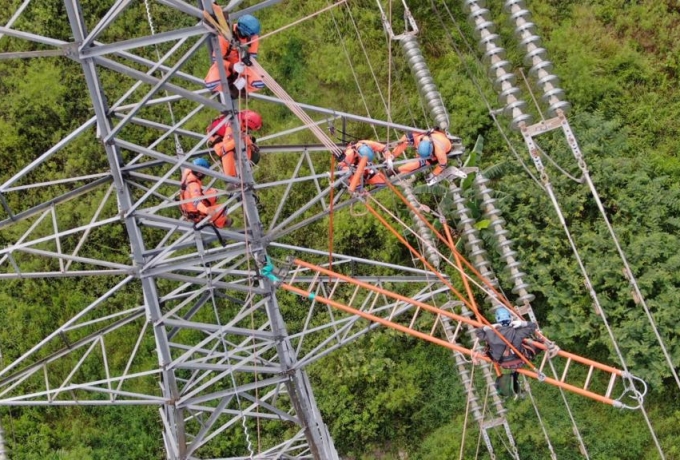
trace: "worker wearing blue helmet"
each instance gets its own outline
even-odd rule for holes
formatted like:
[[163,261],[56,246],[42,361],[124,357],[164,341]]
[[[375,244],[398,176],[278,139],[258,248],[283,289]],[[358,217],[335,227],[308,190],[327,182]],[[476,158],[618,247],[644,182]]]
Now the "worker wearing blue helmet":
[[[261,31],[260,21],[254,16],[247,14],[239,17],[232,27],[233,38],[230,42],[220,34],[219,43],[225,70],[232,95],[236,96],[242,91],[250,93],[266,87],[260,76],[251,68],[253,59],[257,59],[259,47],[259,35]],[[206,87],[215,92],[221,91],[220,74],[217,62],[213,62],[204,80]]]
[[206,217],[210,216],[209,223],[218,228],[229,227],[233,221],[226,212],[224,205],[217,204],[217,190],[212,188],[206,189],[204,192],[202,181],[204,174],[201,169],[210,170],[210,164],[205,158],[197,158],[192,161],[194,167],[183,169],[179,196],[180,202],[179,206],[182,214],[186,219],[195,223],[199,223]]
[[[436,165],[432,171],[430,176],[435,177],[441,174],[446,168],[449,154],[452,150],[452,142],[444,132],[433,130],[422,133],[416,133],[410,132],[401,137],[391,154],[385,157],[388,175],[396,173],[411,173],[426,167]],[[408,147],[412,147],[416,150],[418,157],[400,166],[395,170],[393,164],[393,160],[405,152]]]
[[367,185],[380,186],[385,186],[385,180],[374,167],[374,162],[378,154],[386,155],[389,151],[386,145],[379,142],[368,140],[360,140],[350,143],[346,148],[337,167],[342,171],[346,171],[357,167],[362,157],[367,158],[368,162],[363,175],[363,183]]

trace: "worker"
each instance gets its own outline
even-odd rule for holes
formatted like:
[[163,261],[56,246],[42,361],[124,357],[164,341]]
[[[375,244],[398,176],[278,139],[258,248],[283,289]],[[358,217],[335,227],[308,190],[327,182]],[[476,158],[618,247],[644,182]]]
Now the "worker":
[[[180,202],[180,209],[183,216],[192,222],[197,223],[210,215],[210,223],[218,228],[222,228],[231,226],[232,220],[228,215],[224,206],[216,203],[217,199],[217,189],[211,188],[203,191],[202,181],[204,174],[200,171],[187,168],[183,171],[182,176],[179,196]],[[211,168],[209,162],[203,158],[197,158],[192,163],[196,166],[207,169]]]
[[351,171],[357,167],[362,157],[365,157],[369,160],[363,173],[362,183],[366,185],[372,185],[378,187],[384,186],[385,182],[384,177],[379,174],[373,163],[377,154],[387,155],[389,151],[386,145],[375,141],[367,140],[361,140],[349,143],[337,166],[340,171]]
[[[229,120],[225,120],[226,115],[221,115],[213,120],[207,129],[208,134],[214,131],[208,141],[208,146],[212,148],[217,156],[221,158],[222,168],[225,175],[232,177],[238,177],[236,165],[235,148],[236,145],[233,134],[232,124]],[[256,138],[249,133],[261,130],[264,123],[260,114],[251,110],[245,110],[238,113],[238,118],[242,134],[241,141],[246,147],[247,158],[255,164],[259,163],[260,157],[259,152],[259,148],[256,143]]]
[[[448,156],[452,150],[452,143],[450,139],[458,139],[449,136],[444,132],[436,130],[430,130],[424,133],[416,133],[410,132],[401,137],[392,152],[387,154],[385,158],[385,163],[387,167],[387,175],[390,176],[396,173],[411,173],[428,166],[436,165],[435,167],[427,178],[428,185],[447,168]],[[414,147],[418,154],[418,158],[399,166],[397,170],[394,169],[393,160],[406,151],[409,146]]]
[[[496,388],[502,396],[521,396],[518,378],[518,373],[514,370],[525,366],[525,360],[532,361],[539,350],[531,342],[536,341],[543,343],[543,339],[536,337],[537,327],[536,323],[519,320],[513,320],[509,311],[503,307],[499,307],[495,312],[496,324],[490,326],[486,325],[481,329],[477,329],[475,332],[478,339],[487,342],[486,353],[489,358],[503,369],[511,369],[509,373],[501,373],[496,381]],[[517,352],[521,353],[522,357],[518,356]],[[513,346],[508,346],[506,341]]]
[[[266,86],[260,76],[251,68],[253,59],[257,58],[259,43],[259,35],[261,28],[259,20],[253,16],[247,14],[238,18],[237,22],[233,26],[233,38],[231,42],[219,34],[219,45],[226,75],[232,97],[236,98],[244,90],[248,93],[254,92]],[[222,91],[218,62],[213,55],[213,62],[204,81],[207,88],[214,92]]]

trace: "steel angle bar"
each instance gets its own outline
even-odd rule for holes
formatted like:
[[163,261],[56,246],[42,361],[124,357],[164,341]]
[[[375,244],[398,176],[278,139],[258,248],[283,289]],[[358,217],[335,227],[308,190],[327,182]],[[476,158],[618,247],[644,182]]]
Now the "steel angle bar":
[[23,271],[19,273],[13,274],[10,273],[0,274],[0,279],[25,279],[48,278],[71,278],[85,276],[125,276],[130,275],[131,269],[125,270],[89,270],[61,272],[27,272]]
[[[92,57],[95,63],[111,70],[128,76],[134,79],[153,85],[159,84],[160,79],[157,78],[107,58],[100,56]],[[187,99],[219,111],[223,111],[227,108],[222,104],[213,100],[201,96],[195,92],[173,84],[168,83],[163,87],[168,91]]]
[[[307,151],[311,153],[315,153],[320,152],[329,153],[329,149],[325,146],[321,144],[281,144],[283,145],[260,146],[260,153],[263,154],[290,153],[294,153],[298,154]],[[344,148],[345,144],[333,144],[339,148]],[[258,138],[258,143],[263,142],[263,138]]]
[[[157,262],[152,265],[145,265],[141,272],[148,276],[156,276],[162,273],[167,273],[176,270],[184,270],[197,271],[201,273],[206,272],[206,268],[202,265],[217,261],[221,261],[224,257],[229,257],[232,261],[235,257],[246,254],[246,248],[242,246],[242,250],[234,250],[226,252],[221,252],[214,253],[207,257],[203,257],[195,254],[190,257],[182,256],[175,259],[166,259]],[[256,276],[256,272],[244,271],[234,271],[229,268],[221,269],[210,268],[213,274],[226,274],[248,278]]]
[[98,222],[66,230],[32,240],[25,241],[30,233],[26,233],[22,238],[21,241],[15,244],[6,246],[6,247],[0,250],[0,255],[7,254],[17,250],[21,250],[37,244],[50,241],[57,237],[61,238],[89,230],[90,229],[100,227],[121,221],[118,217],[112,217]]
[[[188,397],[183,396],[177,403],[180,406],[187,406],[196,405],[217,399],[232,395],[241,394],[251,391],[285,383],[288,378],[284,375],[277,376],[259,380],[255,382],[246,383],[241,385],[237,385],[236,388],[230,388],[216,392]],[[289,421],[293,419],[289,414],[288,416]]]
[[[231,12],[230,15],[231,18],[236,19],[241,16],[247,14],[251,14],[266,7],[274,5],[279,3],[283,0],[266,0],[257,4],[243,9],[235,12]],[[239,4],[243,2],[243,0],[232,0],[225,8],[226,11],[230,11],[234,8]]]
[[[196,169],[197,167],[187,161],[180,160],[176,157],[172,157],[151,149],[146,148],[130,142],[119,139],[112,140],[118,146],[122,148],[149,156],[155,159],[163,161],[173,166],[171,172],[174,173],[178,168],[183,167],[192,169]],[[204,168],[197,169],[206,175],[223,181],[241,186],[241,181],[237,179],[219,172]],[[189,156],[192,152],[184,156]]]
[[113,268],[121,270],[130,270],[133,268],[127,265],[96,259],[94,259],[76,256],[72,256],[34,248],[23,247],[15,251],[52,258],[65,260],[69,260],[86,264],[97,265],[104,267]]
[[[316,182],[319,179],[329,179],[329,173],[322,173],[320,174],[316,174],[287,179],[271,182],[260,182],[256,183],[253,187],[254,190],[258,190],[270,188],[283,185],[291,185],[297,183],[312,181]],[[323,193],[328,194],[328,192],[326,191]]]
[[23,39],[28,41],[47,45],[57,47],[62,47],[70,44],[64,41],[50,38],[27,32],[17,30],[2,26],[0,26],[0,38],[4,35],[10,36],[16,38]]
[[74,177],[44,182],[34,183],[13,187],[9,187],[3,190],[3,192],[8,193],[27,190],[34,188],[44,188],[55,185],[71,183],[80,181],[84,181],[94,179],[99,179],[104,177],[108,177],[111,175],[108,173],[99,173],[85,176],[76,176]]
[[[50,334],[44,339],[19,358],[4,368],[0,370],[0,377],[4,376],[11,370],[20,364],[30,356],[40,349],[44,345],[61,333],[68,327],[79,320],[91,311],[95,309],[110,297],[121,289],[134,279],[131,275],[127,277],[86,307],[56,330]],[[0,384],[3,382],[0,379]]]
[[96,180],[88,184],[86,184],[74,190],[65,193],[26,210],[16,213],[11,217],[0,221],[0,228],[17,221],[25,219],[53,206],[70,200],[88,192],[102,185],[111,181],[111,177],[107,176]]
[[[153,75],[159,68],[163,68],[163,74],[170,70],[164,63],[166,60],[173,56],[184,44],[189,38],[183,38],[173,45],[163,56],[159,56],[158,61],[154,62],[153,64],[146,73],[148,75]],[[128,99],[142,85],[143,81],[137,81],[117,100],[113,106],[109,108],[109,113],[115,113],[116,109]],[[152,99],[145,105],[150,106],[155,105],[155,101],[165,99],[168,104],[173,96],[167,95],[161,96],[156,99]],[[128,110],[137,107],[138,103],[131,103],[126,106]],[[176,95],[174,100],[181,100]],[[179,68],[177,72],[179,74]]]
[[[404,272],[422,275],[428,275],[432,276],[429,271],[412,267],[404,266],[373,260],[356,257],[333,252],[331,255],[333,257],[335,265],[335,259],[363,264],[383,267],[398,270]],[[329,255],[328,251],[325,251],[297,246],[277,242],[273,242],[269,244],[273,247],[289,250],[293,252],[299,252],[328,257]],[[304,270],[300,272],[304,273]]]
[[198,49],[205,42],[208,37],[206,34],[194,44],[176,63],[171,69],[163,74],[163,76],[151,89],[137,104],[131,111],[127,113],[123,119],[112,129],[110,131],[108,135],[104,137],[104,142],[108,142],[115,137],[120,131],[124,127],[128,124],[129,120],[137,114],[153,96],[158,91],[167,85],[169,80],[174,77],[176,73],[194,54]]
[[127,406],[150,405],[164,405],[168,402],[164,400],[117,400],[113,403],[107,400],[80,400],[51,400],[35,401],[13,400],[0,400],[0,406],[46,406],[53,407],[57,406],[61,407],[68,406],[107,406],[116,405]]
[[58,57],[67,55],[65,49],[59,49],[57,50],[29,51],[21,52],[12,52],[0,53],[0,60],[19,59],[23,59],[41,57]]
[[[345,118],[349,120],[372,124],[378,126],[391,128],[404,131],[417,132],[425,132],[427,131],[422,129],[380,120],[374,119],[353,114],[329,109],[308,104],[296,103],[300,108],[332,116],[338,118]],[[255,99],[286,105],[288,102],[275,97],[257,93],[251,93],[248,97]]]
[[38,166],[46,161],[53,155],[96,123],[96,117],[92,117],[61,140],[47,151],[31,162],[0,186],[0,192],[6,191],[8,187],[19,179],[23,177]]
[[80,46],[83,48],[88,48],[99,35],[129,6],[132,0],[116,0],[116,3],[109,8],[107,12],[84,40]]
[[[182,362],[175,366],[174,369],[183,369],[204,371],[217,372],[227,372],[227,376],[235,370],[244,373],[272,374],[277,375],[282,372],[282,367],[272,367],[257,365],[240,365],[237,370],[233,365],[225,363],[208,363],[192,361],[185,361],[187,362]],[[211,355],[209,358],[213,361],[216,357]]]
[[110,54],[114,54],[123,51],[151,46],[171,41],[188,38],[200,35],[204,35],[198,43],[203,43],[208,36],[206,28],[200,25],[155,34],[108,44],[104,44],[87,47],[80,47],[80,58],[85,59]]
[[236,335],[256,338],[259,339],[272,340],[276,339],[276,335],[272,332],[241,328],[237,327],[226,327],[215,324],[194,322],[181,320],[168,319],[164,319],[164,324],[173,327],[195,330],[205,331],[211,333],[231,334]]
[[201,10],[180,0],[157,0],[158,3],[171,7],[189,15],[193,16],[202,20],[203,16]]
[[[12,16],[5,25],[6,28],[11,28],[12,26],[20,16],[29,4],[31,0],[24,0],[22,4],[17,8]],[[0,33],[0,39],[2,39],[3,35],[3,34]]]
[[264,289],[255,287],[251,287],[240,284],[230,283],[218,281],[200,279],[195,277],[170,273],[165,273],[167,274],[158,275],[158,277],[172,281],[178,281],[191,284],[204,285],[209,285],[215,288],[235,291],[238,292],[250,293],[258,295],[264,295],[268,293],[268,291]]
[[[104,335],[109,333],[135,321],[143,316],[143,312],[139,312],[128,316],[127,318],[122,318],[111,324],[104,327],[98,331],[90,334],[83,338],[71,343],[59,350],[31,364],[20,370],[8,375],[0,380],[0,387],[8,383],[12,383],[28,375],[32,375],[46,365],[51,363],[65,356],[82,347],[94,342]],[[59,333],[67,332],[67,330],[62,328]],[[4,395],[7,390],[4,390],[0,395]]]

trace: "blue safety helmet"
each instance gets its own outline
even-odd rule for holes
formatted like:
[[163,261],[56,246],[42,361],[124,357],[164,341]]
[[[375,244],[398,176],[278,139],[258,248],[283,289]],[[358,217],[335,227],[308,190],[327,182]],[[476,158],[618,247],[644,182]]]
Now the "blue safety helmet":
[[375,156],[374,152],[372,148],[365,144],[363,144],[358,148],[358,152],[361,157],[367,157],[369,161],[373,161]]
[[425,158],[429,158],[432,154],[433,150],[433,146],[432,142],[429,138],[427,139],[421,139],[418,146],[418,153],[420,157]]
[[503,307],[499,307],[495,312],[495,318],[496,322],[505,325],[509,325],[512,319],[511,315],[507,309]]
[[240,35],[246,38],[249,38],[260,33],[261,27],[259,20],[253,16],[248,14],[242,16],[238,18],[237,24],[237,28]]
[[202,167],[208,169],[210,168],[210,164],[209,163],[206,159],[202,158],[195,158],[192,163],[197,166]]

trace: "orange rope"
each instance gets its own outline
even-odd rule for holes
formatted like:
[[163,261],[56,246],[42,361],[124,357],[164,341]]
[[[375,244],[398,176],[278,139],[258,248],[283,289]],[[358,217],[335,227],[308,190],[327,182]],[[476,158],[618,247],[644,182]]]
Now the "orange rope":
[[333,251],[334,223],[334,189],[335,165],[335,156],[331,154],[330,185],[331,189],[330,190],[329,218],[329,269],[333,270],[332,269],[332,263],[333,259],[332,255]]
[[[476,305],[466,300],[461,293],[432,266],[423,255],[407,242],[405,238],[396,231],[370,204],[365,203],[366,208],[389,230],[420,260],[424,263],[425,266],[463,302],[467,306],[474,311],[477,311]],[[491,324],[488,320],[477,312],[477,316],[482,324],[490,326],[500,339],[526,364],[536,371],[536,367],[495,328]]]
[[497,290],[486,277],[485,277],[468,261],[458,252],[454,245],[450,244],[438,230],[413,206],[411,204],[381,171],[380,172],[384,177],[387,185],[407,206],[419,219],[427,225],[430,229],[453,253],[458,255],[465,266],[481,280],[483,284],[485,284],[490,291],[494,293],[499,301],[510,310],[510,312],[522,320],[524,318],[514,310],[514,306],[506,299],[504,295]]

